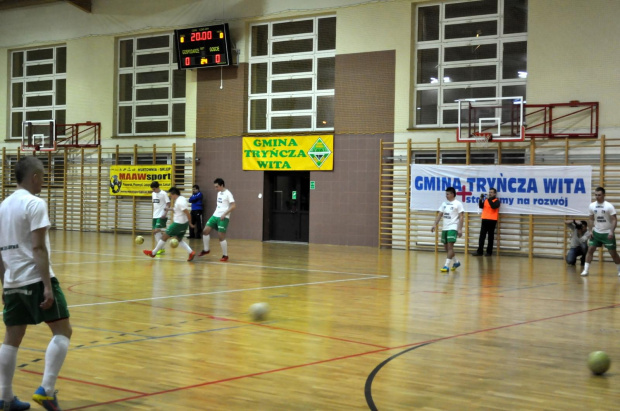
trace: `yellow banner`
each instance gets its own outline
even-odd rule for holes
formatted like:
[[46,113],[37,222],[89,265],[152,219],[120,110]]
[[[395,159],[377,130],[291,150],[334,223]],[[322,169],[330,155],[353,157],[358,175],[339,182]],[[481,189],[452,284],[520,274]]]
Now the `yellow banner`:
[[138,165],[134,166],[128,165],[112,165],[110,168],[110,174],[109,191],[110,195],[119,196],[151,196],[152,191],[150,187],[152,182],[157,181],[160,185],[160,189],[166,191],[171,187],[172,181],[172,165]]
[[329,171],[333,170],[333,135],[318,135],[314,136],[288,136],[266,137],[243,137],[243,170],[264,170],[268,171],[281,170],[296,170]]

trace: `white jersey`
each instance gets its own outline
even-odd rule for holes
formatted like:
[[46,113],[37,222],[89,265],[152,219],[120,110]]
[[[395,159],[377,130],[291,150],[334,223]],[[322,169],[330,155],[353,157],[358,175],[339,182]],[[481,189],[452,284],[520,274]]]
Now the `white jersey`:
[[594,216],[594,224],[593,231],[602,234],[608,234],[611,232],[612,226],[611,216],[616,215],[616,211],[614,207],[611,203],[605,201],[602,203],[594,202],[590,204],[589,209],[589,214]]
[[[25,189],[19,189],[3,201],[0,205],[0,250],[5,269],[4,280],[4,288],[15,288],[43,281],[37,269],[33,255],[32,232],[38,229],[50,227],[50,223],[47,208],[45,201],[33,195]],[[51,265],[51,249],[48,234],[46,230],[45,240],[50,264],[49,271],[50,277],[54,277]]]
[[[229,208],[231,203],[235,202],[234,198],[231,192],[227,188],[223,191],[218,192],[217,199],[217,206],[213,216],[217,217],[221,217]],[[226,217],[229,218],[230,214]]]
[[184,224],[188,223],[188,218],[184,211],[190,209],[190,205],[187,199],[183,196],[179,196],[175,201],[173,212],[173,222],[175,223]]
[[152,192],[153,212],[153,218],[162,218],[167,216],[165,210],[167,203],[170,203],[169,197],[165,191],[162,190],[158,193]]
[[452,230],[458,230],[458,225],[460,213],[464,211],[463,206],[461,202],[455,199],[451,201],[444,201],[437,211],[443,213],[443,231]]

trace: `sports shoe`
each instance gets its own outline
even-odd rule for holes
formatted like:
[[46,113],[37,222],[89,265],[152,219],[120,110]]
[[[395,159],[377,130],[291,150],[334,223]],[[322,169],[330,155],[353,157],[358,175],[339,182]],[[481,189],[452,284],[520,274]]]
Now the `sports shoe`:
[[452,271],[454,271],[462,264],[458,261],[456,262],[455,262],[451,268]]
[[227,256],[221,256],[223,257],[219,260],[222,262],[224,262],[228,261],[229,257]]
[[447,272],[449,271],[449,267],[447,266],[445,266],[439,270],[442,272]]
[[152,250],[143,250],[143,253],[148,256],[152,258],[156,257],[152,254]]
[[53,396],[48,396],[44,388],[40,386],[33,395],[33,400],[42,406],[49,411],[62,411],[58,404],[57,397],[56,395],[57,391],[55,391]]
[[192,261],[194,258],[196,253],[193,250],[189,255],[187,261]]
[[475,252],[470,255],[474,256],[481,256],[484,254],[482,253]]
[[[588,276],[589,272],[587,270],[583,270],[581,274],[581,276]],[[619,274],[620,276],[620,273]]]
[[30,409],[30,403],[25,402],[21,401],[15,396],[14,396],[12,401],[5,403],[5,401],[4,400],[0,400],[0,408],[4,411],[17,411],[26,410]]
[[159,250],[156,254],[157,255],[161,255],[165,254],[165,249],[163,249]]
[[206,250],[202,250],[199,254],[199,256],[203,256],[209,254],[210,252],[210,250],[204,251]]

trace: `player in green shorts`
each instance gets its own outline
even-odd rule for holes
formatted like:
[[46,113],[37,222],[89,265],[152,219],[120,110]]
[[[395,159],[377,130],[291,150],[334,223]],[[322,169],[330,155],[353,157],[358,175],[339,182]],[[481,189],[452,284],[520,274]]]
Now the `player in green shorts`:
[[[443,229],[441,235],[441,240],[447,253],[447,258],[445,264],[440,271],[447,272],[451,269],[456,270],[461,264],[455,256],[454,245],[458,237],[462,237],[462,230],[464,209],[462,203],[455,199],[456,191],[453,187],[448,187],[445,192],[447,201],[442,203],[437,212],[437,216],[431,231],[434,232],[439,223],[443,218]],[[450,269],[450,263],[454,257],[454,263]]]
[[[156,242],[159,242],[162,238],[163,232],[165,231],[167,222],[167,215],[170,208],[170,199],[165,191],[161,190],[160,185],[157,181],[153,181],[150,186],[152,190],[153,216],[152,221],[152,229]],[[157,254],[162,254],[166,251],[162,249]]]
[[164,233],[163,233],[154,250],[143,250],[143,253],[148,256],[153,257],[160,251],[164,249],[167,240],[172,237],[176,237],[178,240],[178,245],[185,249],[189,255],[187,261],[192,261],[196,253],[190,248],[188,244],[183,241],[188,226],[194,228],[194,226],[191,222],[190,212],[189,211],[190,207],[186,198],[180,195],[180,191],[176,187],[172,187],[168,192],[174,202],[173,213],[173,222]]
[[592,235],[588,244],[588,251],[586,257],[583,271],[580,276],[585,276],[589,275],[589,268],[595,251],[598,247],[605,246],[617,267],[618,275],[620,277],[620,257],[616,250],[615,230],[617,225],[617,220],[616,211],[613,205],[605,200],[605,190],[602,186],[595,189],[595,195],[596,201],[590,204],[589,208],[590,220],[590,225],[592,227]]
[[208,221],[203,231],[203,249],[198,256],[203,256],[210,253],[210,233],[213,229],[217,230],[223,255],[219,261],[225,262],[228,261],[228,253],[226,237],[227,228],[230,220],[230,216],[232,212],[236,207],[235,201],[233,195],[226,187],[223,179],[219,178],[214,180],[215,189],[218,191],[217,198],[217,206],[213,215]]
[[40,160],[32,156],[24,156],[16,163],[15,172],[18,189],[0,204],[0,277],[2,281],[4,306],[3,317],[6,328],[3,344],[0,348],[0,409],[16,411],[29,409],[31,404],[19,400],[13,393],[12,382],[17,360],[18,350],[25,335],[28,325],[46,322],[53,335],[45,354],[45,366],[41,386],[37,388],[31,398],[47,410],[60,410],[55,389],[56,381],[68,351],[72,330],[69,319],[69,312],[66,300],[50,264],[49,236],[48,231],[50,224],[46,202],[35,195],[40,194],[44,179],[44,167]]

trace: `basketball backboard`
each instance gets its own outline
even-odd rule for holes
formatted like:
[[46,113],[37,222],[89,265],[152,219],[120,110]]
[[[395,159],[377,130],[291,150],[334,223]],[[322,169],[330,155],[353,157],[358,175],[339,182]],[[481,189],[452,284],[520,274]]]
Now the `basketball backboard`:
[[56,143],[55,120],[30,120],[22,122],[22,134],[21,149],[24,151],[56,151]]
[[491,133],[490,141],[523,141],[525,136],[524,117],[524,102],[523,97],[501,97],[497,98],[484,98],[455,100],[459,103],[458,116],[457,142],[476,142],[480,140],[479,136]]

